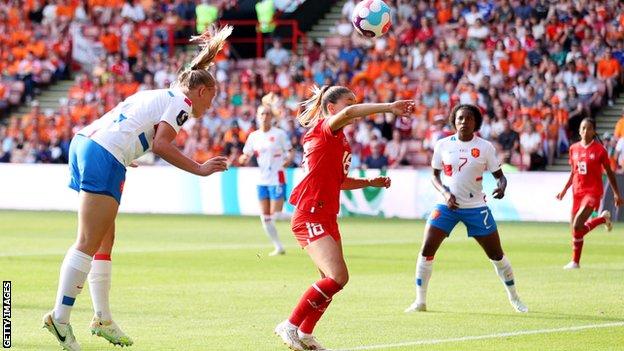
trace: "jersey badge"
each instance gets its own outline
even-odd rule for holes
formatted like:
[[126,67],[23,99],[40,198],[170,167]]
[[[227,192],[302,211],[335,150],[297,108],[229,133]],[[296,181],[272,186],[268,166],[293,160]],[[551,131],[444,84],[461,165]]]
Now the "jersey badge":
[[275,138],[276,137],[272,136],[270,137],[269,138],[270,143],[271,142],[275,142]]
[[593,160],[594,158],[595,160],[595,154],[593,153],[592,152],[589,156],[589,158]]
[[480,149],[476,148],[472,148],[471,150],[471,154],[474,158],[478,158],[480,155]]
[[176,118],[176,123],[177,121],[178,126],[182,126],[188,119],[189,116],[187,112],[183,110],[181,110],[178,114]]

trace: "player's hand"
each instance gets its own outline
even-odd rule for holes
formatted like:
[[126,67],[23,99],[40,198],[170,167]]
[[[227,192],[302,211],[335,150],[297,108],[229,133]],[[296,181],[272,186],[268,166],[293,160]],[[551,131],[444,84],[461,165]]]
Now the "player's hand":
[[369,179],[370,186],[375,187],[382,188],[380,187],[389,188],[391,185],[391,179],[388,177],[375,177],[377,178],[373,178]]
[[624,203],[623,199],[618,195],[620,194],[614,194],[614,200],[615,206],[619,207],[623,205]]
[[137,168],[139,165],[133,161],[128,165],[128,166],[132,168]]
[[499,187],[495,189],[492,194],[495,199],[501,199],[503,198],[505,193],[505,189]]
[[454,195],[453,194],[449,192],[445,192],[444,195],[446,202],[446,203],[449,208],[449,209],[454,210],[458,208],[459,206]]
[[564,197],[565,196],[565,192],[561,191],[563,192],[558,193],[556,196],[557,199],[561,201]]
[[399,101],[392,102],[390,107],[392,113],[398,116],[403,116],[411,114],[414,110],[415,108],[415,104],[413,100],[399,100]]
[[224,171],[228,169],[227,162],[227,158],[222,156],[218,156],[210,159],[202,164],[201,163],[200,168],[199,175],[204,176],[208,176],[216,172]]

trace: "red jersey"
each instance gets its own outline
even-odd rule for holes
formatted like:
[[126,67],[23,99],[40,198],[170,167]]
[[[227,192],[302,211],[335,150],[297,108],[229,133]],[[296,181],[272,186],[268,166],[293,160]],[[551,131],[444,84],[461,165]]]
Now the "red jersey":
[[609,160],[607,152],[603,145],[593,140],[588,146],[583,146],[580,141],[572,145],[569,151],[569,161],[574,175],[573,182],[573,194],[595,194],[601,197],[603,193],[603,182],[602,177],[603,169],[609,165]]
[[289,201],[293,205],[299,210],[311,213],[321,213],[335,216],[339,211],[339,202],[341,186],[348,173],[351,161],[351,149],[342,129],[332,132],[327,119],[320,119],[314,127],[307,132],[303,139],[303,146],[304,152],[302,165],[305,175],[301,182],[293,189]]

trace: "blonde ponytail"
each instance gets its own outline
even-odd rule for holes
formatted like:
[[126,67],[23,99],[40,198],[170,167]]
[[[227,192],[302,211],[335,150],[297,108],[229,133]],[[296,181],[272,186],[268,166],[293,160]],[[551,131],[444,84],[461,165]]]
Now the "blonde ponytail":
[[316,85],[311,88],[311,92],[314,94],[310,98],[306,100],[301,103],[303,110],[298,114],[297,119],[302,126],[306,128],[313,126],[317,121],[320,117],[321,113],[322,101],[323,95],[329,88],[329,86],[323,86],[320,90]]
[[322,114],[326,115],[330,112],[327,110],[327,106],[330,102],[335,104],[344,94],[354,94],[348,88],[341,86],[323,86],[320,90],[317,86],[313,86],[311,90],[313,94],[309,99],[301,103],[303,110],[298,114],[297,119],[302,126],[306,128],[310,127],[317,123],[318,119],[320,119]]
[[177,79],[175,85],[192,89],[200,85],[205,85],[211,87],[216,86],[216,81],[212,75],[208,70],[212,65],[215,58],[218,53],[223,47],[227,39],[231,34],[233,30],[232,26],[227,25],[217,31],[215,27],[209,27],[205,32],[198,36],[192,36],[189,42],[197,43],[201,48],[200,52],[191,62],[188,67],[179,74]]
[[190,65],[190,70],[206,70],[212,65],[213,61],[217,54],[223,47],[227,38],[232,34],[233,26],[227,25],[217,31],[214,27],[210,27],[202,34],[198,36],[192,36],[189,42],[198,43],[202,50],[193,60]]

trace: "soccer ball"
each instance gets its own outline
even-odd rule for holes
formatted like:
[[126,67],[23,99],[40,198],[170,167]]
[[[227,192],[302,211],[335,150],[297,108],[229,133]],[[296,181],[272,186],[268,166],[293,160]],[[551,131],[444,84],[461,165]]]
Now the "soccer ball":
[[390,9],[388,5],[381,0],[364,0],[357,4],[354,9],[352,17],[352,23],[356,30],[362,35],[371,38],[378,38],[387,32],[391,25]]

